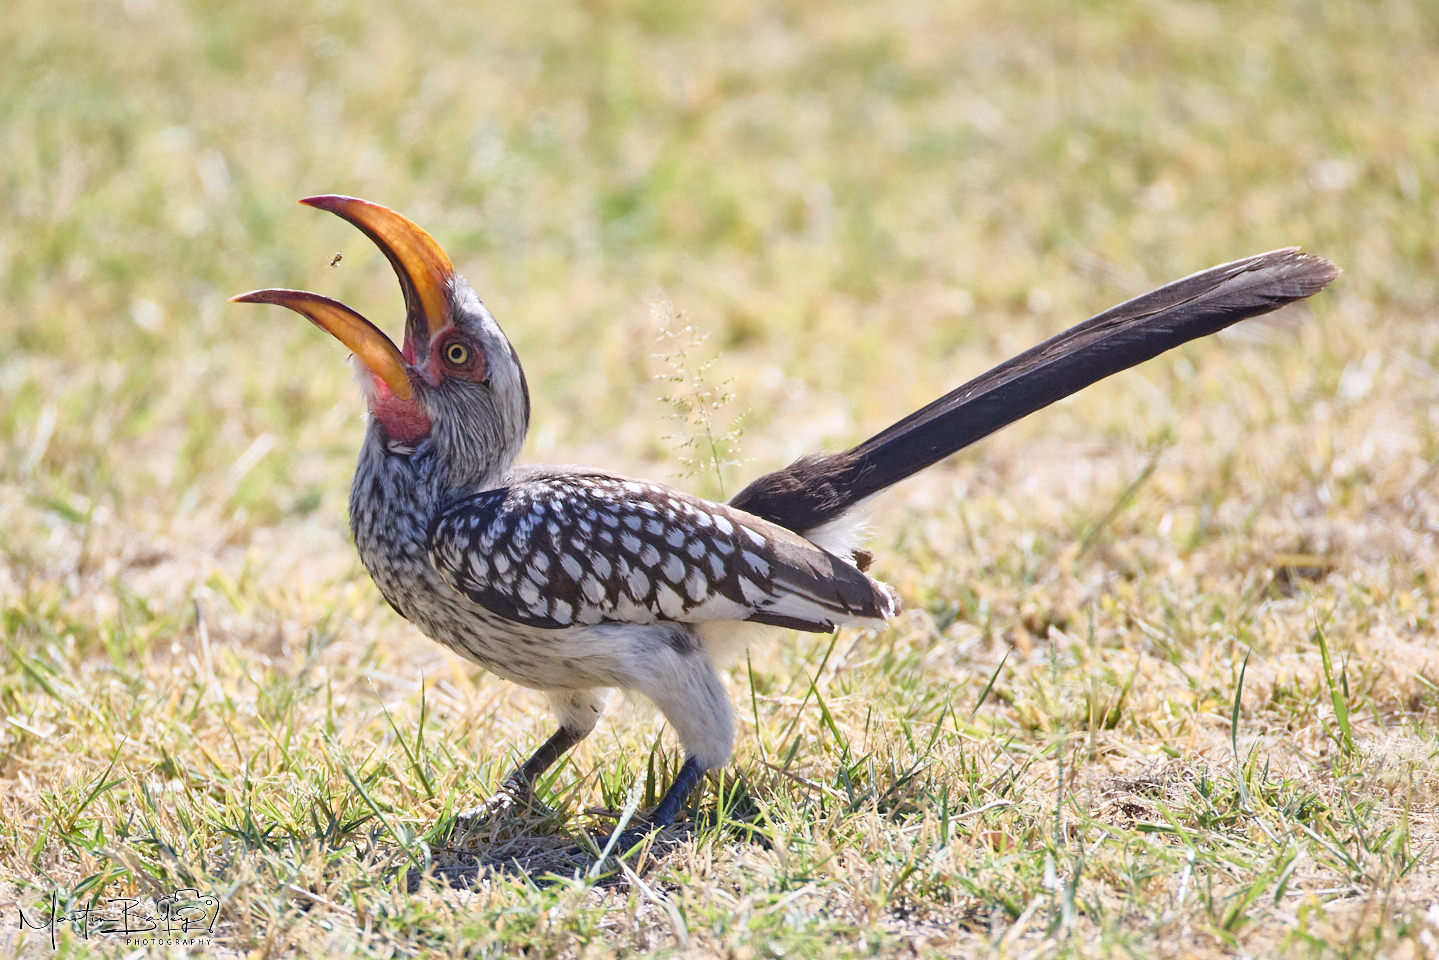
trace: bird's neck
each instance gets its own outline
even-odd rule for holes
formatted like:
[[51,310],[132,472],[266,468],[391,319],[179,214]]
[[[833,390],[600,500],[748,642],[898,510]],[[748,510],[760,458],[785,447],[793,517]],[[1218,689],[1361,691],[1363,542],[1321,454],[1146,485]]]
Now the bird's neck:
[[407,619],[425,618],[427,608],[424,598],[444,589],[428,557],[429,526],[437,513],[460,497],[503,485],[525,436],[522,429],[508,436],[477,431],[457,436],[434,432],[413,445],[395,442],[378,423],[371,420],[362,445],[350,497],[351,530],[360,557],[387,601]]
[[385,598],[406,617],[411,617],[416,589],[425,582],[428,573],[427,548],[428,526],[442,498],[431,471],[424,469],[428,456],[395,454],[371,432],[361,450],[350,495],[350,527],[360,557]]

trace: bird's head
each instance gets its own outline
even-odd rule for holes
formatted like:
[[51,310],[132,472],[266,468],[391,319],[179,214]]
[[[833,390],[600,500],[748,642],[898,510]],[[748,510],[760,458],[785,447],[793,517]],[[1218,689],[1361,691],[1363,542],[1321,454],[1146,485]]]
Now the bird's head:
[[356,226],[381,248],[394,268],[404,295],[406,321],[403,348],[397,347],[379,328],[343,303],[310,292],[283,289],[258,290],[232,298],[236,302],[274,303],[299,312],[351,349],[371,416],[371,432],[391,455],[409,455],[428,441],[456,487],[477,483],[507,468],[518,454],[529,423],[529,394],[519,359],[500,327],[437,243],[414,222],[381,205],[346,196],[316,196],[299,202],[332,212]]

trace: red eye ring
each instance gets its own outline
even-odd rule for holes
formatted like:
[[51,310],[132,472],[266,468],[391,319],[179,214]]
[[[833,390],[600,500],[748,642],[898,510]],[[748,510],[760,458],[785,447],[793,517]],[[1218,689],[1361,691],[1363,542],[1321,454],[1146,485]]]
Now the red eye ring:
[[441,374],[475,382],[484,382],[487,378],[487,359],[482,349],[462,334],[457,333],[440,341],[436,348],[436,362],[443,368]]

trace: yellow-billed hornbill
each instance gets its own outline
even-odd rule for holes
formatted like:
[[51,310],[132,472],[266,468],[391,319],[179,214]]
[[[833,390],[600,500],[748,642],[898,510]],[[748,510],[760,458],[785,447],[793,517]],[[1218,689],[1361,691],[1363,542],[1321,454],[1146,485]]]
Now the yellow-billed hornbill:
[[709,502],[667,486],[586,468],[515,464],[528,430],[531,403],[518,356],[497,323],[436,242],[416,224],[383,206],[340,195],[301,200],[349,220],[379,246],[394,267],[404,294],[407,332],[401,349],[352,308],[301,290],[260,290],[234,299],[288,306],[336,337],[354,353],[370,417],[350,495],[351,528],[360,556],[387,602],[428,636],[502,677],[546,693],[560,727],[506,782],[510,790],[524,794],[543,771],[594,728],[610,687],[641,692],[655,703],[680,736],[687,760],[649,819],[656,825],[671,823],[701,776],[727,762],[734,738],[733,711],[715,664],[766,626],[827,633],[842,624],[880,625],[900,609],[897,594],[856,565],[854,510],[867,498],[1019,418],[1172,347],[1319,292],[1339,271],[1326,260],[1286,248],[1211,268],[1114,307],[1009,360],[843,453],[809,456],[754,481],[727,504]]

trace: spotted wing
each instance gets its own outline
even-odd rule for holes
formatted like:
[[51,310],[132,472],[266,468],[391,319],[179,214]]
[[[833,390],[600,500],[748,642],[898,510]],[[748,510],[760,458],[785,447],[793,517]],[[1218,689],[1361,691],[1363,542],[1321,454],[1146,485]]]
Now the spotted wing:
[[499,616],[537,627],[554,629],[611,622],[641,623],[746,620],[813,631],[829,631],[838,623],[888,618],[898,606],[892,594],[852,566],[791,532],[747,514],[657,485],[601,475],[563,474],[532,479],[468,497],[443,511],[430,526],[430,559],[447,584]]

